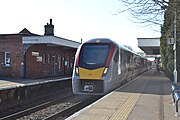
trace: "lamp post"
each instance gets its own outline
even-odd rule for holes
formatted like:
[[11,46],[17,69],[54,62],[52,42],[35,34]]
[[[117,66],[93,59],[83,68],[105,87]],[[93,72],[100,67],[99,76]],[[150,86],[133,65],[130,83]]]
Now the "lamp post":
[[176,16],[177,18],[176,12],[176,8],[175,6],[174,19],[174,48],[173,46],[174,52],[174,83],[177,84],[177,75],[176,62],[176,38],[177,40],[176,35]]

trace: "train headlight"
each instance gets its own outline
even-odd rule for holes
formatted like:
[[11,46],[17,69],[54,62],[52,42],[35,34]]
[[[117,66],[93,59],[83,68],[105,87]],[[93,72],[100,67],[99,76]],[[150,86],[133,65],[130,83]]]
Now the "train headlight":
[[108,73],[108,68],[106,66],[104,69],[103,75],[106,75],[107,71]]
[[79,71],[78,67],[75,67],[76,76],[77,75],[79,75]]

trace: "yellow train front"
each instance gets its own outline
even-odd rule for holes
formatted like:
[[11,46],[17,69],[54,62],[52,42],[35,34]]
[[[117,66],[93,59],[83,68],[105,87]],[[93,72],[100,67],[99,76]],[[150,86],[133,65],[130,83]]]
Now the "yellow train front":
[[101,95],[106,93],[110,91],[112,88],[111,83],[112,85],[112,77],[113,66],[112,59],[113,59],[115,55],[115,51],[118,51],[119,48],[116,43],[115,43],[108,39],[92,39],[81,45],[78,49],[76,55],[75,63],[73,73],[72,79],[72,83],[73,93],[76,94],[80,94],[97,95]]

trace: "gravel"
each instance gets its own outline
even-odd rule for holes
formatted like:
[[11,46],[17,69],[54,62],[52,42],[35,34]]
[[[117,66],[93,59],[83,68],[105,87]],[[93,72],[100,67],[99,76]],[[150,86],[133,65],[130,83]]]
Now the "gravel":
[[[74,96],[72,97],[71,97],[58,104],[56,104],[41,110],[34,113],[30,113],[32,114],[16,119],[19,120],[40,120],[44,119],[49,116],[61,111],[67,108],[72,106],[80,101],[82,101],[82,100],[87,98],[89,96],[84,97],[80,96]],[[66,118],[61,118],[64,119]]]

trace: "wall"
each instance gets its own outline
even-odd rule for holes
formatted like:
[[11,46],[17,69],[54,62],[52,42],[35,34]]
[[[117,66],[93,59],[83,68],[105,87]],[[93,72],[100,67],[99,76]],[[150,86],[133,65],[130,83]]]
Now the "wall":
[[[27,49],[25,57],[24,54],[22,40],[22,36],[19,34],[4,34],[0,35],[0,77],[16,78],[18,79],[24,76],[24,78],[41,78],[58,76],[65,75],[71,75],[72,73],[74,58],[76,50],[76,49],[64,47],[63,46],[48,44],[50,45],[44,44],[37,44],[29,45],[31,46]],[[10,52],[10,56],[11,60],[10,65],[9,67],[5,66],[4,65],[4,52]],[[32,52],[39,53],[39,55],[32,55]],[[50,62],[48,62],[48,55],[50,55]],[[22,69],[21,63],[24,63],[24,68]],[[24,73],[20,71],[25,70]]]
[[[20,76],[20,67],[21,63],[23,60],[23,52],[22,37],[19,35],[0,35],[0,77],[10,77],[19,78]],[[9,67],[5,67],[4,64],[4,52],[10,52],[10,54],[11,62]]]
[[33,45],[31,45],[26,52],[25,66],[25,77],[28,78],[38,78],[51,77],[63,75],[71,75],[72,73],[74,58],[76,50],[76,49],[69,48],[65,48],[61,46],[55,45],[37,44]]

